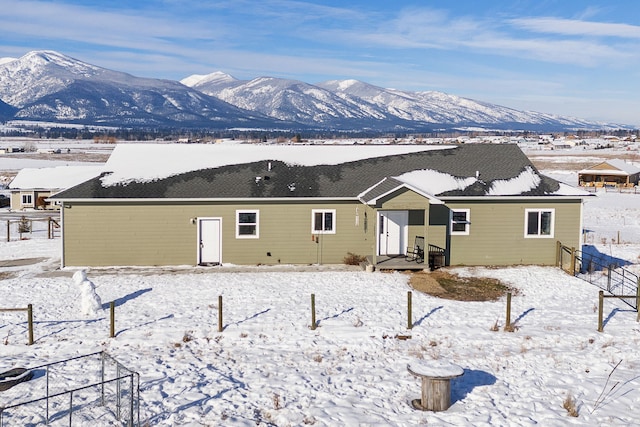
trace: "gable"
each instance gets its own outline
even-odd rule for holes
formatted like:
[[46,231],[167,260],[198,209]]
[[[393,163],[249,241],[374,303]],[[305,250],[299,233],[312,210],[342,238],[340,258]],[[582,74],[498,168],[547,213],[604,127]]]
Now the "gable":
[[637,167],[631,164],[618,159],[612,159],[579,171],[579,174],[584,174],[605,173],[623,176],[628,176],[638,174],[640,174],[640,168]]

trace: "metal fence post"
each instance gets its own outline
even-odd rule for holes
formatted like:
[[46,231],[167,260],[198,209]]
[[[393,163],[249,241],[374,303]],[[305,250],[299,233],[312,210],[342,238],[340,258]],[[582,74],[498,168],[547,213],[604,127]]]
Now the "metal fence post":
[[636,284],[636,306],[637,316],[636,321],[640,323],[640,280],[639,278]]
[[104,351],[102,352],[101,353],[101,401],[101,405],[105,407],[105,383],[104,385],[105,377],[105,355]]
[[218,300],[218,332],[223,332],[224,328],[223,321],[223,299],[222,295],[219,295]]
[[315,294],[311,294],[311,312],[312,318],[311,325],[311,329],[314,330],[316,329],[316,322],[315,303]]
[[413,325],[412,318],[412,292],[408,290],[407,295],[407,303],[408,307],[407,314],[407,329],[412,329]]
[[49,366],[48,366],[44,369],[46,369],[46,418],[47,426],[49,423]]
[[70,392],[69,412],[69,427],[72,427],[72,423],[73,405],[73,391]]
[[116,416],[118,420],[121,420],[121,389],[120,368],[120,364],[116,362],[116,372],[117,377],[116,384],[116,392],[117,396],[116,401]]
[[133,427],[134,415],[133,416],[134,410],[134,406],[133,402],[134,398],[133,399],[134,393],[134,376],[132,372],[130,375],[130,409],[129,407],[130,413],[128,426]]

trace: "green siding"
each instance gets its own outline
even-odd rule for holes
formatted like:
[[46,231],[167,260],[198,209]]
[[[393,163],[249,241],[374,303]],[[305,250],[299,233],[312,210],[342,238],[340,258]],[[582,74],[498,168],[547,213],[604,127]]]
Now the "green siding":
[[[485,200],[477,201],[451,201],[444,205],[430,205],[427,199],[409,190],[401,190],[383,199],[376,207],[365,206],[356,201],[325,202],[292,201],[287,203],[268,201],[231,204],[208,202],[88,202],[66,203],[63,212],[63,254],[65,266],[196,265],[198,252],[196,217],[222,217],[222,262],[241,265],[276,264],[341,264],[348,251],[360,255],[376,254],[378,211],[383,210],[405,210],[409,211],[408,246],[412,246],[416,236],[424,236],[427,242],[447,249],[447,264],[452,265],[477,265],[554,264],[556,241],[561,241],[568,246],[580,247],[581,200],[561,201],[556,200],[516,201]],[[553,238],[524,238],[525,212],[526,208],[555,209],[555,232]],[[236,238],[236,209],[259,210],[259,239]],[[336,233],[314,236],[311,227],[312,209],[336,209]],[[470,209],[470,235],[452,235],[448,233],[449,209]]]
[[428,243],[435,245],[441,248],[447,248],[447,242],[449,218],[449,208],[444,205],[434,205],[430,207],[429,216],[429,225],[428,232],[429,238]]
[[[362,256],[372,254],[375,249],[374,220],[371,209],[355,201],[340,203],[290,203],[286,204],[270,202],[228,205],[220,203],[132,203],[120,202],[98,203],[67,203],[63,213],[63,246],[65,266],[162,265],[194,265],[197,261],[197,225],[192,223],[191,218],[204,217],[222,217],[222,262],[243,265],[270,264],[290,264],[341,263],[349,251]],[[236,239],[236,209],[260,210],[259,239]],[[312,209],[336,209],[336,234],[319,234],[316,242],[311,229]]]
[[[526,203],[519,201],[496,201],[448,203],[447,206],[452,209],[470,208],[470,235],[450,235],[449,265],[507,265],[528,264],[553,265],[555,261],[556,241],[560,241],[569,246],[579,247],[581,202],[577,201],[533,201]],[[555,232],[552,238],[524,238],[525,209],[555,209]]]
[[428,199],[408,189],[400,189],[388,195],[380,200],[377,207],[384,210],[395,210],[428,209],[429,203]]

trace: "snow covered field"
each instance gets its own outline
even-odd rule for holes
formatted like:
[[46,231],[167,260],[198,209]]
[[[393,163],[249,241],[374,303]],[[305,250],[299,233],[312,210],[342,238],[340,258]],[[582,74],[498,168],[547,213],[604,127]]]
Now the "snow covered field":
[[[32,367],[104,349],[127,367],[140,373],[141,422],[151,426],[301,426],[437,425],[442,426],[491,426],[640,425],[635,410],[640,402],[640,329],[635,312],[618,300],[606,299],[604,333],[597,332],[597,288],[551,267],[455,268],[457,274],[493,277],[518,290],[512,298],[512,319],[516,326],[515,332],[493,331],[494,325],[505,326],[505,299],[495,302],[455,302],[413,292],[413,330],[406,329],[407,275],[400,273],[367,273],[344,266],[325,268],[237,268],[90,269],[88,275],[105,305],[116,300],[116,338],[109,338],[108,310],[92,319],[81,315],[80,291],[71,278],[73,270],[58,271],[60,239],[46,240],[46,230],[35,231],[29,240],[6,242],[6,227],[0,227],[0,262],[39,257],[32,264],[2,267],[0,274],[0,308],[34,306],[35,344],[27,347],[25,313],[0,313],[0,373],[14,367]],[[584,220],[588,242],[601,252],[637,264],[640,253],[640,194],[599,193],[585,204]],[[435,413],[414,410],[409,402],[420,395],[420,382],[406,371],[407,364],[420,359],[449,361],[464,367],[464,375],[452,381],[452,406],[448,411]],[[45,378],[39,376],[0,395],[0,406],[20,401],[32,390],[42,390]],[[75,419],[81,425],[118,425],[111,417],[96,411],[80,412]],[[218,298],[223,295],[224,332],[217,332]],[[310,295],[315,294],[318,329],[311,330]],[[562,406],[568,396],[575,400],[578,417],[571,417]],[[545,171],[548,175],[571,183],[572,171]],[[43,414],[28,414],[22,423],[38,423]],[[397,339],[396,335],[410,335],[411,339]]]

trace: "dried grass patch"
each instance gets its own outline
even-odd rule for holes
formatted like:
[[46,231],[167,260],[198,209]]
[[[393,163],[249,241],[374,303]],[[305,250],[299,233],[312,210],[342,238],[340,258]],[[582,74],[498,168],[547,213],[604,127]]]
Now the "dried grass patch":
[[508,291],[514,291],[507,286],[501,283],[498,279],[482,277],[461,277],[450,273],[445,270],[439,270],[431,272],[420,272],[412,273],[410,279],[409,283],[415,290],[426,293],[430,295],[442,298],[461,301],[494,301],[499,299],[505,295]]
[[12,272],[0,272],[0,280],[5,280],[10,279],[16,277],[16,274]]

